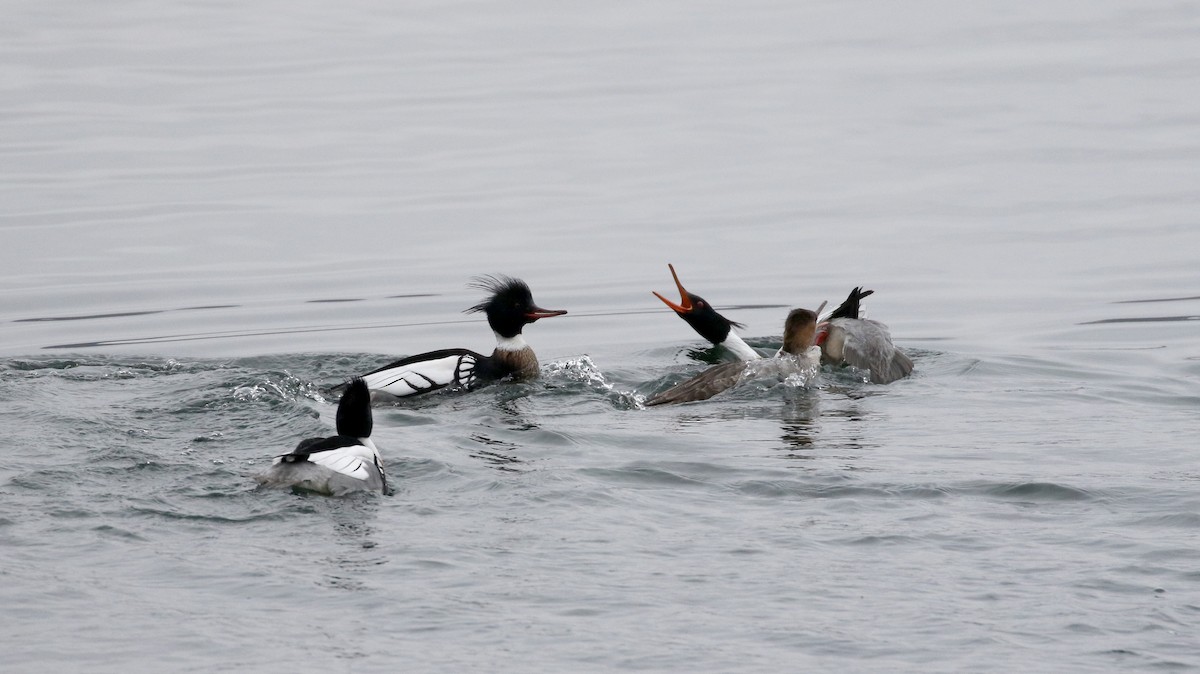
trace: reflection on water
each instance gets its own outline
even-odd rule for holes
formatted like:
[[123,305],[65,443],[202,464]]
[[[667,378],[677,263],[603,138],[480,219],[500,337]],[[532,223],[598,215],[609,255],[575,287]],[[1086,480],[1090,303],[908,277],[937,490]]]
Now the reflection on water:
[[792,395],[785,402],[780,411],[781,440],[784,447],[790,451],[786,454],[787,458],[805,459],[813,458],[811,453],[815,446],[820,433],[820,408],[818,395]]
[[479,459],[489,466],[498,470],[515,472],[519,470],[519,465],[524,462],[519,458],[520,446],[514,443],[490,437],[486,433],[478,432],[470,434],[470,440],[487,448],[485,449],[476,448],[470,453],[471,458]]
[[786,458],[799,459],[813,458],[808,452],[813,449],[815,439],[811,424],[785,424],[781,427],[782,432],[781,439],[785,447],[789,447],[792,451],[785,455]]

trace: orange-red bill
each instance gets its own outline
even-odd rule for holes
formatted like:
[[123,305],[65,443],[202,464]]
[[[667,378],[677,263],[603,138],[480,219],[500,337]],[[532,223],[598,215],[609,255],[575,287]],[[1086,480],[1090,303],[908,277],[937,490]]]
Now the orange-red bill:
[[671,272],[676,285],[681,297],[680,303],[676,304],[661,295],[657,292],[651,292],[674,311],[678,313],[691,313],[693,306],[687,292],[679,280],[672,264],[669,263],[668,266]]
[[828,337],[830,324],[826,321],[818,324],[814,336],[814,344],[821,347]]
[[525,314],[525,318],[530,321],[535,321],[539,319],[563,315],[569,313],[565,310],[547,310],[535,306],[530,311]]

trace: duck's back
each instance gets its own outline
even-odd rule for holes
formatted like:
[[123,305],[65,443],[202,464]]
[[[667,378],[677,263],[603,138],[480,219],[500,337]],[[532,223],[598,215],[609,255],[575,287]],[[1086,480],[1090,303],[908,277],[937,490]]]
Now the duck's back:
[[844,338],[841,357],[844,362],[855,367],[869,371],[872,383],[886,384],[909,375],[913,369],[913,364],[910,358],[894,346],[886,325],[870,319],[834,319],[831,323],[843,332]]
[[327,495],[337,496],[356,491],[386,491],[386,478],[377,452],[369,440],[338,435],[328,438],[302,440],[294,452],[276,458],[270,468],[256,478],[259,483],[271,487],[285,487]]

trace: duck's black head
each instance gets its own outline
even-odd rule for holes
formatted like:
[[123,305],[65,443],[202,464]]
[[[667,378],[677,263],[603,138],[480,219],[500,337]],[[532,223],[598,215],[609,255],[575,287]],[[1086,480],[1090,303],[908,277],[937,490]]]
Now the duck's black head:
[[373,418],[371,410],[371,397],[369,389],[362,378],[355,377],[347,386],[339,403],[336,415],[336,427],[339,435],[357,438],[369,438],[373,429]]
[[682,285],[672,265],[668,264],[669,268],[679,291],[681,299],[678,305],[656,292],[652,293],[657,297],[685,321],[701,336],[716,344],[720,344],[727,338],[732,327],[743,328],[742,324],[730,320],[719,313],[703,298],[687,291]]
[[482,302],[467,309],[465,313],[484,312],[490,326],[499,336],[511,338],[521,334],[524,326],[540,319],[567,314],[566,310],[548,310],[540,308],[534,303],[529,286],[521,280],[505,276],[484,276],[475,279],[469,286],[489,292],[490,296]]

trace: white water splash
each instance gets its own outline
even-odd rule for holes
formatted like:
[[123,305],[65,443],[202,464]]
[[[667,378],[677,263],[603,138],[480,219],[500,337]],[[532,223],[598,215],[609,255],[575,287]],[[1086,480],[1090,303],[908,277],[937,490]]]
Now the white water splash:
[[624,391],[616,389],[615,385],[609,382],[601,370],[597,367],[589,356],[585,354],[578,357],[548,363],[543,370],[548,378],[564,378],[570,381],[580,383],[593,390],[613,398],[623,406],[644,407],[645,396],[634,391]]

